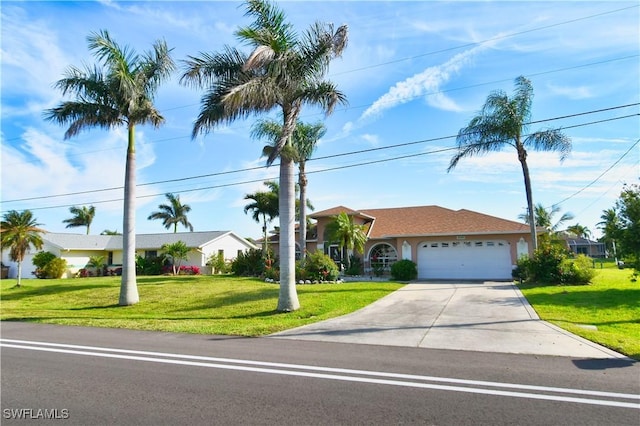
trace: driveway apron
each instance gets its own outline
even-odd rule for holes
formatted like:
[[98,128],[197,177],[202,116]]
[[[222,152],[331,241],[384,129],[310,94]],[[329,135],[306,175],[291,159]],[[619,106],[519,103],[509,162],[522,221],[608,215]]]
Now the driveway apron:
[[442,349],[525,354],[548,355],[589,358],[625,358],[620,354],[570,333],[540,319],[515,285],[507,282],[486,282],[468,283],[446,282],[426,282],[422,283],[411,283],[364,308],[344,316],[274,334],[269,337],[291,339]]

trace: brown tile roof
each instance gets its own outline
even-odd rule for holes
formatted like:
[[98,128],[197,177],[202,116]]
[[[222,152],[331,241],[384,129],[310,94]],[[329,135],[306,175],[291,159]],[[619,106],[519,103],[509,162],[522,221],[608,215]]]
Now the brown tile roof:
[[[365,209],[358,211],[351,210],[352,212],[376,218],[368,238],[380,238],[400,236],[443,235],[451,235],[501,233],[528,233],[530,229],[528,225],[518,222],[504,219],[464,209],[456,211],[437,206],[418,206],[414,207],[371,209]],[[324,212],[334,211],[330,209]]]
[[343,206],[339,206],[318,212],[313,213],[308,216],[315,219],[322,217],[327,217],[336,216],[343,212],[350,216],[358,216],[362,217],[366,219],[371,219],[373,218],[365,214],[361,211],[357,211]]

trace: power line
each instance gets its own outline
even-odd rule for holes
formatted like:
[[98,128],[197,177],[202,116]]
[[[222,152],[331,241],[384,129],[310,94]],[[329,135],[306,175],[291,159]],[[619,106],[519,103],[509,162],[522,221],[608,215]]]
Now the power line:
[[[438,141],[454,138],[458,135],[445,136],[415,141],[396,144],[380,147],[335,154],[319,157],[314,157],[307,161],[318,161],[333,158],[385,150]],[[268,166],[258,166],[254,167],[200,175],[137,184],[138,187],[191,180],[259,170],[268,168]],[[533,121],[524,125],[536,124],[587,115],[631,107],[640,105],[640,103],[633,103],[577,113],[556,117]],[[31,201],[48,198],[54,198],[117,190],[121,190],[124,187],[114,187],[43,196],[23,198],[3,201],[3,203],[9,203],[25,201]],[[593,124],[609,121],[609,119],[593,122]],[[633,114],[621,118],[626,118],[639,114]],[[576,126],[569,126],[564,128],[580,127],[581,125]],[[277,166],[277,163],[272,166]]]
[[[340,166],[307,172],[307,174],[314,174],[345,169],[364,166],[415,157],[434,154],[458,149],[458,147],[448,147],[420,153],[413,153],[400,156]],[[175,191],[174,192],[178,194],[222,188],[260,182],[272,179],[276,179],[276,177],[272,177],[245,181],[215,185],[206,187]],[[581,127],[633,117],[640,116],[640,113],[628,115],[569,126],[564,128],[572,128]],[[68,204],[52,206],[31,208],[30,210],[43,210],[70,207],[77,204]],[[578,192],[578,193],[595,183],[602,175],[612,168],[635,146],[640,142],[639,139],[629,150],[606,171],[593,182]],[[97,204],[122,201],[121,197],[120,199],[103,200],[89,203],[91,204]],[[159,196],[165,193],[156,193],[135,197],[139,199]],[[438,138],[434,140],[439,140],[447,138],[454,138],[457,136],[453,135],[453,136]],[[572,197],[571,196],[557,204],[561,203]],[[40,197],[43,198],[52,198],[50,197]],[[328,158],[336,156],[328,156]]]
[[640,139],[638,139],[625,153],[608,168],[604,171],[595,179],[587,185],[559,202],[554,204],[553,206],[557,206],[567,201],[585,190],[594,184],[621,161],[628,153],[640,143]]
[[[640,53],[623,57],[615,58],[573,66],[538,72],[524,75],[527,77],[532,77],[561,72],[582,68],[587,68],[593,66],[640,57]],[[403,101],[410,101],[422,97],[448,93],[507,82],[514,80],[511,78],[507,78],[465,86],[439,90],[408,97],[402,98]],[[190,135],[186,136],[178,136],[159,139],[149,141],[148,144],[154,144],[181,139],[191,139]],[[67,157],[74,157],[119,149],[121,148],[108,148],[103,149],[72,154],[68,154]],[[363,105],[353,106],[337,109],[336,112],[342,112],[370,107],[373,104],[361,104]],[[40,159],[34,159],[29,161],[24,161],[24,163],[37,163]],[[21,139],[21,137],[15,137],[4,141],[7,142]],[[315,116],[321,113],[305,115],[301,118]],[[163,110],[166,111],[181,108],[180,106]],[[10,163],[3,165],[6,167],[20,163]],[[247,126],[240,126],[236,128],[242,128]],[[394,101],[386,101],[389,103]]]

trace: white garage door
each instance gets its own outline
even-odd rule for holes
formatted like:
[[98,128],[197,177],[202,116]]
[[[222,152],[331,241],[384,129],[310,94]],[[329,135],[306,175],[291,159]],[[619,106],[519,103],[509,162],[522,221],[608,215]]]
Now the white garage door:
[[424,242],[420,244],[418,251],[418,277],[424,279],[511,279],[512,264],[509,244],[505,241],[496,241],[476,240],[474,241]]

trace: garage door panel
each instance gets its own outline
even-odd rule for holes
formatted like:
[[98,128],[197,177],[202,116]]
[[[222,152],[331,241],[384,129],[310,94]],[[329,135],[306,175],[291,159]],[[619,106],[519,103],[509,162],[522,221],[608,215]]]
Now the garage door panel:
[[418,277],[425,279],[511,279],[511,259],[509,243],[502,241],[452,241],[450,242],[427,242],[420,244],[418,252]]

